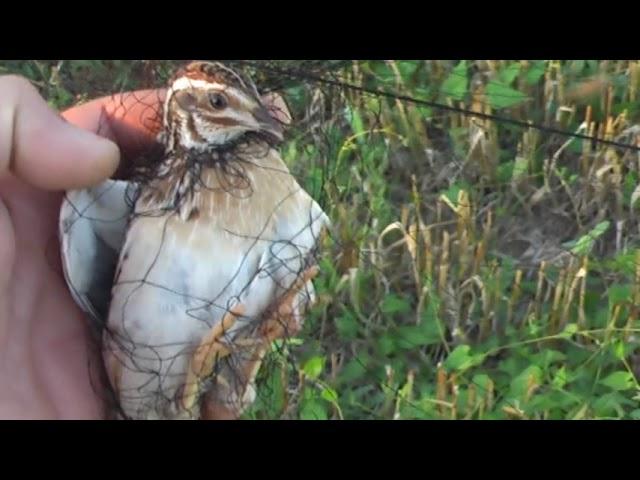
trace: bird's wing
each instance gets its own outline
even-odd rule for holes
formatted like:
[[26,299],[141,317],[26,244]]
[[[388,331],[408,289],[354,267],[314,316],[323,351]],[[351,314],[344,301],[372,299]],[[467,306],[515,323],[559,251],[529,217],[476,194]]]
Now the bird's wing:
[[124,241],[128,222],[132,209],[131,199],[136,187],[128,182],[109,180],[92,188],[67,192],[61,206],[59,229],[63,269],[68,286],[76,303],[100,325],[104,325],[107,317],[115,271],[117,267],[119,253]]
[[283,277],[287,279],[281,287],[287,290],[305,270],[317,262],[316,252],[321,237],[324,231],[329,228],[330,224],[328,217],[315,200],[301,188],[295,198],[297,208],[285,216],[281,216],[278,220],[276,229],[278,240],[271,247],[269,260],[265,268],[270,270],[274,269],[280,272],[279,278]]
[[[275,237],[270,243],[262,258],[252,286],[246,290],[246,299],[243,303],[250,303],[252,295],[266,287],[274,293],[272,299],[281,298],[304,273],[309,268],[317,263],[316,253],[320,239],[324,231],[330,228],[330,222],[326,214],[315,200],[301,188],[290,199],[295,208],[287,208],[277,217],[274,231]],[[298,295],[299,316],[309,303],[313,303],[314,293],[313,284],[309,281],[305,288],[301,289]]]
[[[330,228],[330,221],[319,205],[304,190],[300,189],[291,198],[293,208],[285,208],[276,216],[272,239],[268,239],[269,247],[264,250],[259,262],[251,273],[252,279],[250,284],[238,298],[245,314],[258,317],[264,313],[263,307],[271,306],[286,295],[298,280],[302,278],[306,270],[317,263],[316,252],[323,233]],[[221,370],[219,378],[228,379],[226,387],[218,385],[214,391],[206,392],[203,405],[212,410],[231,413],[233,418],[239,417],[255,398],[255,378],[268,345],[258,344],[254,350],[245,351],[241,349],[227,359],[228,365]],[[297,331],[302,325],[305,312],[309,305],[314,304],[315,290],[310,279],[293,297],[292,316],[288,318],[260,318],[273,325],[267,325],[267,330],[281,330],[285,336]]]
[[[318,260],[317,255],[320,241],[324,233],[329,230],[331,226],[329,218],[316,201],[302,189],[299,195],[299,207],[295,220],[290,222],[282,218],[278,225],[278,230],[281,238],[290,240],[285,247],[276,253],[271,260],[272,264],[284,261],[282,272],[283,276],[281,283],[285,290],[289,290],[293,285],[304,273],[307,269],[317,264]],[[311,279],[296,295],[293,306],[295,319],[298,326],[302,325],[304,314],[307,308],[315,303],[315,290]]]

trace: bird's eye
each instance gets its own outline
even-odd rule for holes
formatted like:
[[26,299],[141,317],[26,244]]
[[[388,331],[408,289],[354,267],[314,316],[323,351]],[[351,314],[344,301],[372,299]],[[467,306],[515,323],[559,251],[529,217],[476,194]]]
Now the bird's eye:
[[218,110],[221,110],[227,107],[227,100],[224,95],[223,95],[219,93],[212,93],[210,94],[209,95],[209,100],[212,107]]

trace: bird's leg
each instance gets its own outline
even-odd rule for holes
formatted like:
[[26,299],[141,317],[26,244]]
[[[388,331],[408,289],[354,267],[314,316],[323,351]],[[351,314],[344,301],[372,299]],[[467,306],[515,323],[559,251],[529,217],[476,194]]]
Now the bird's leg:
[[298,333],[300,326],[295,318],[295,300],[302,289],[318,275],[319,268],[315,266],[306,270],[296,281],[283,297],[268,311],[264,325],[259,330],[259,338],[234,341],[234,347],[255,348],[250,359],[242,369],[241,376],[242,387],[239,402],[229,402],[233,403],[239,403],[236,408],[230,408],[222,405],[206,395],[203,402],[202,419],[235,419],[239,417],[247,406],[251,404],[255,398],[255,390],[253,385],[261,364],[273,341]]
[[301,325],[296,321],[295,314],[296,306],[294,303],[298,295],[306,286],[310,282],[316,277],[319,272],[319,267],[313,266],[308,269],[300,276],[289,290],[279,301],[271,311],[270,315],[265,323],[261,333],[266,343],[270,343],[277,339],[286,337],[299,332]]
[[222,321],[214,326],[211,330],[202,340],[191,359],[190,365],[182,394],[182,405],[186,410],[191,411],[196,403],[200,387],[201,382],[210,376],[216,363],[219,359],[230,355],[231,351],[229,347],[220,342],[221,337],[235,324],[237,317],[242,315],[244,311],[244,307],[239,305],[226,314]]

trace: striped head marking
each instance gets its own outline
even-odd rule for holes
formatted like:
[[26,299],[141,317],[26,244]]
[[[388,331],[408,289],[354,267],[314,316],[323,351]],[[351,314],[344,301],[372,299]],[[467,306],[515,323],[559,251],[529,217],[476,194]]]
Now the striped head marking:
[[164,123],[168,136],[169,147],[179,146],[188,150],[203,151],[215,146],[222,146],[235,140],[246,133],[251,132],[261,133],[276,141],[283,141],[282,125],[277,121],[264,104],[254,84],[220,63],[200,62],[192,62],[177,72],[172,81],[166,98]]

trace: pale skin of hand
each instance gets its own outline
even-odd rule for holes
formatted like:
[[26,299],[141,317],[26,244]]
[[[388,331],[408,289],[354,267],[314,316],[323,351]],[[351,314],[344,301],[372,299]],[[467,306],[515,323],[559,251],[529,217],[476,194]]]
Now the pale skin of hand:
[[[86,320],[68,292],[61,269],[57,239],[59,209],[63,190],[96,184],[112,175],[119,163],[120,151],[132,150],[153,140],[141,125],[143,118],[140,108],[122,109],[107,129],[103,128],[105,117],[122,103],[120,98],[112,97],[94,101],[63,113],[66,123],[46,103],[26,79],[5,75],[0,82],[0,419],[98,419],[104,416],[98,371],[89,374],[89,365],[99,366],[99,355],[89,347],[89,333]],[[159,100],[158,92],[139,92],[136,96]],[[106,139],[95,134],[99,127]],[[118,138],[120,150],[114,142]]]
[[100,354],[92,345],[86,319],[71,297],[63,277],[59,254],[58,233],[58,215],[64,190],[94,185],[113,175],[118,167],[121,155],[131,158],[153,143],[157,124],[156,108],[165,97],[162,90],[148,90],[102,98],[65,111],[61,116],[51,109],[27,79],[3,75],[0,79],[0,419],[105,419],[104,391],[100,384]]

